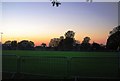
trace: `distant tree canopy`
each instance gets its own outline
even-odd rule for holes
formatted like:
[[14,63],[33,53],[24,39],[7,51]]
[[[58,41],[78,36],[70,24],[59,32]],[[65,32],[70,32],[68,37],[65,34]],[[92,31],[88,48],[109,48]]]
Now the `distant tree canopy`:
[[17,46],[17,41],[16,40],[12,41],[9,40],[7,41],[3,44],[3,48],[7,50],[16,50]]
[[93,42],[91,46],[93,52],[94,51],[98,51],[102,49],[102,46],[99,44],[95,42]]
[[41,46],[42,47],[46,48],[45,47],[47,46],[46,43],[42,43]]
[[86,36],[83,40],[81,44],[80,45],[80,41],[79,40],[75,40],[74,35],[75,37],[75,32],[73,31],[68,31],[63,35],[65,36],[61,36],[58,38],[54,38],[50,40],[49,46],[54,48],[56,50],[70,51],[74,50],[79,51],[98,51],[104,49],[104,46],[101,45],[97,43],[93,42],[93,44],[90,44],[90,39],[91,41],[90,37],[88,37]]
[[[56,48],[58,51],[58,49],[61,50],[72,50],[73,46],[75,41],[74,42],[74,37],[75,33],[72,31],[67,31],[64,36],[60,36],[59,38],[54,38],[50,40],[49,46],[52,47]],[[65,39],[64,37],[65,35]]]
[[80,49],[84,51],[84,50],[89,51],[91,47],[91,44],[89,43],[90,41],[90,37],[85,37],[82,42],[81,44],[81,48]]
[[3,45],[3,49],[8,50],[30,50],[34,48],[34,42],[26,40],[23,40],[19,42],[15,41],[17,40],[9,41],[10,40],[6,41]]
[[106,45],[107,49],[112,50],[120,50],[120,26],[117,26],[119,27],[115,27],[112,31],[111,30],[109,34],[110,34],[107,40],[107,41]]
[[26,40],[23,40],[19,42],[18,45],[18,49],[23,50],[30,50],[34,48],[34,42]]
[[10,45],[11,45],[11,41],[9,40],[7,41],[3,44]]
[[64,39],[64,36],[60,36],[60,41]]
[[52,47],[57,47],[60,41],[60,38],[54,38],[50,40],[49,46]]
[[90,42],[91,38],[87,36],[85,37],[84,38],[82,42],[79,42],[81,41],[75,39],[74,36],[75,36],[75,32],[70,30],[66,32],[65,32],[64,36],[61,36],[57,38],[52,38],[49,43],[49,46],[47,47],[46,43],[42,43],[40,46],[36,46],[34,49],[35,44],[34,46],[34,42],[27,40],[23,40],[19,42],[15,41],[17,40],[11,41],[9,41],[9,40],[4,43],[3,48],[3,49],[7,50],[11,49],[9,50],[34,50],[32,49],[39,50],[53,50],[57,51],[55,50],[66,51],[99,51],[106,50],[105,47],[107,47],[109,49],[115,50],[120,49],[120,26],[119,26],[115,28],[111,31],[110,32],[109,38],[107,40],[107,44],[106,46],[101,44],[99,44],[95,42],[94,41],[91,45]]
[[85,37],[83,41],[81,42],[84,43],[89,43],[91,39],[89,38],[91,37]]
[[67,31],[65,34],[65,38],[74,38],[75,34],[75,32],[73,31]]
[[64,34],[65,38],[65,40],[63,36],[60,37],[60,40],[57,47],[59,50],[72,50],[74,45],[74,41],[75,43],[74,38],[75,32],[73,31],[68,31]]
[[16,50],[17,48],[17,41],[15,40],[11,42],[11,45],[12,49]]

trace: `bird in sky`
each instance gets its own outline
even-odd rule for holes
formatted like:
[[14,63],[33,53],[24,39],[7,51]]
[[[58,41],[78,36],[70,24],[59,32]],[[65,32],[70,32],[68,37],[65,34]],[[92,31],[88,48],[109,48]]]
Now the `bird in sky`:
[[60,4],[61,6],[61,3],[56,0],[52,0],[51,4],[52,2],[52,6],[55,6],[55,4],[57,8]]

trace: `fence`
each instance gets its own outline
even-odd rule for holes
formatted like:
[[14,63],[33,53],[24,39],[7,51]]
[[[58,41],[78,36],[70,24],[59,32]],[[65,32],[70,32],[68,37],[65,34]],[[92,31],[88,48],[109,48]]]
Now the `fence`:
[[119,67],[120,63],[119,56],[111,57],[97,57],[93,56],[85,57],[66,57],[50,56],[25,56],[7,55],[3,55],[2,59],[3,64],[2,62],[3,68],[3,72],[8,72],[17,73],[37,75],[44,76],[53,76],[70,77],[114,77],[119,77]]

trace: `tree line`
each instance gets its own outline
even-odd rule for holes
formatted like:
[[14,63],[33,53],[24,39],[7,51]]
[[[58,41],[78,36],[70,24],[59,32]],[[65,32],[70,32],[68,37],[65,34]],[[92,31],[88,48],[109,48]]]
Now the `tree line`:
[[36,46],[35,48],[35,45],[33,41],[25,40],[23,40],[19,42],[15,41],[17,40],[11,41],[6,41],[2,46],[4,51],[5,50],[48,50],[63,51],[119,51],[120,49],[120,26],[116,26],[118,27],[113,28],[113,30],[109,32],[109,35],[107,40],[106,45],[101,44],[94,42],[91,44],[90,43],[91,38],[87,36],[85,37],[84,38],[82,42],[79,42],[81,41],[75,39],[74,36],[75,36],[75,32],[73,31],[69,31],[65,32],[64,36],[61,36],[57,38],[52,38],[49,43],[49,46],[46,45],[46,43],[42,43],[40,46]]
[[55,50],[66,51],[100,51],[105,50],[105,46],[101,44],[99,44],[95,42],[94,41],[91,45],[90,43],[90,39],[91,41],[90,37],[86,36],[80,44],[80,41],[75,39],[74,36],[75,36],[75,32],[73,31],[67,31],[64,36],[60,36],[59,38],[55,38],[51,39],[50,44],[49,42],[49,46],[54,48]]

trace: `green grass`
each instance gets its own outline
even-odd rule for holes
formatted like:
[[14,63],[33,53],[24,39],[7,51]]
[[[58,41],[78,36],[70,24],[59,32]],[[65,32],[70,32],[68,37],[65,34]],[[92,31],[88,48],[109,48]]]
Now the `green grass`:
[[[118,60],[117,53],[115,52],[74,52],[56,51],[22,51],[14,50],[12,51],[8,50],[4,50],[3,52],[3,56],[5,54],[11,55],[9,54],[14,54],[21,57],[20,63],[20,67],[21,72],[26,73],[34,74],[51,75],[68,76],[78,76],[78,75],[82,77],[116,77],[118,74]],[[17,57],[15,56],[4,56],[3,59],[3,71],[11,71],[16,72],[17,70]]]
[[102,57],[109,56],[114,56],[112,57],[116,56],[117,53],[115,52],[72,52],[68,51],[70,52],[66,51],[28,51],[14,50],[9,51],[11,50],[3,50],[2,53],[5,54],[14,54],[18,56],[58,56],[71,57],[75,57],[73,56],[77,57],[81,56],[79,57],[84,56],[98,56]]

